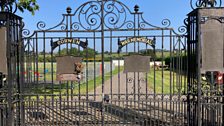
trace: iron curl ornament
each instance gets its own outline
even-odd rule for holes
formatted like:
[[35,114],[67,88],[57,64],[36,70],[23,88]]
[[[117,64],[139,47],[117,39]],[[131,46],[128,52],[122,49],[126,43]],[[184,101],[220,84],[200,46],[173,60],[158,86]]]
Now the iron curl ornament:
[[17,3],[16,5],[15,1],[11,0],[0,0],[0,12],[7,12],[12,13],[16,13],[16,12],[18,8]]
[[[137,5],[133,8],[134,12],[130,10],[128,6],[127,6],[123,3],[117,0],[103,0],[101,1],[97,0],[93,0],[83,4],[77,9],[72,14],[72,10],[69,6],[66,10],[68,14],[63,14],[63,18],[61,22],[57,25],[53,27],[49,28],[46,28],[46,23],[42,21],[38,22],[37,25],[37,29],[41,31],[58,30],[58,29],[62,30],[66,30],[83,31],[83,30],[88,31],[101,30],[103,24],[105,29],[126,29],[131,30],[138,29],[159,28],[169,28],[171,25],[171,21],[168,19],[163,19],[161,23],[161,27],[153,25],[147,22],[143,17],[143,13],[139,12],[139,6],[137,6]],[[184,33],[184,28],[180,28],[179,32]],[[139,19],[133,19],[137,17]]]
[[222,5],[222,0],[190,0],[191,7],[192,9],[199,8],[214,7],[221,7]]
[[170,27],[171,23],[172,22],[168,19],[163,19],[161,23],[162,23],[163,26],[167,28]]
[[27,29],[23,29],[22,32],[23,37],[29,37],[30,35],[30,31]]
[[[77,9],[72,14],[72,9],[69,7],[66,9],[67,13],[63,15],[63,19],[55,26],[50,28],[46,28],[46,23],[42,21],[38,22],[36,26],[37,26],[37,29],[41,31],[60,30],[67,31],[65,30],[76,31],[88,31],[101,30],[101,27],[104,26],[104,29],[110,29],[108,30],[119,29],[135,30],[138,29],[147,29],[152,28],[165,29],[170,28],[172,22],[168,19],[163,19],[161,22],[161,26],[159,26],[153,25],[145,20],[142,12],[139,12],[139,6],[136,5],[133,9],[133,11],[130,10],[128,6],[127,6],[123,3],[117,0],[103,0],[101,1],[97,0],[93,0],[87,2],[83,4]],[[187,27],[183,26],[178,29],[179,34],[186,34],[186,28]]]
[[185,18],[184,21],[184,25],[177,28],[179,29],[177,31],[173,31],[175,34],[180,35],[187,35],[187,30],[188,22],[188,18]]
[[37,28],[40,30],[44,30],[45,26],[46,28],[46,23],[42,21],[39,21],[37,24]]
[[133,83],[134,82],[134,78],[130,77],[128,78],[127,79],[128,84],[129,83]]
[[46,23],[42,21],[39,21],[36,25],[37,29],[41,31],[45,31],[54,29],[60,27],[60,30],[67,30],[68,26],[64,23],[63,24],[64,20],[63,18],[62,22],[60,22],[57,26],[47,29],[46,28]]
[[[108,1],[91,1],[84,4],[72,15],[75,17],[76,17],[76,21],[73,22],[71,26],[72,26],[72,30],[96,30],[100,28],[102,24],[109,29],[117,29],[121,28],[132,29],[134,28],[134,21],[131,20],[128,14],[129,12],[131,15],[131,12],[127,6],[122,3],[118,1],[110,0],[106,0]],[[101,21],[101,18],[105,19],[104,20],[103,24]],[[102,5],[103,3],[103,7],[102,9]],[[102,12],[104,13],[102,16]]]
[[104,22],[106,27],[110,29],[114,29],[122,27],[126,22],[127,20],[127,12],[124,6],[121,4],[117,2],[113,1],[109,1],[107,2],[106,2],[104,6],[104,10],[106,13],[104,17],[105,21]]
[[78,17],[78,22],[74,24],[78,25],[79,26],[72,26],[76,28],[78,28],[76,27],[80,26],[86,30],[94,30],[99,28],[101,24],[101,6],[100,2],[94,1],[90,1],[92,2],[89,2],[80,8],[82,9],[79,10]]

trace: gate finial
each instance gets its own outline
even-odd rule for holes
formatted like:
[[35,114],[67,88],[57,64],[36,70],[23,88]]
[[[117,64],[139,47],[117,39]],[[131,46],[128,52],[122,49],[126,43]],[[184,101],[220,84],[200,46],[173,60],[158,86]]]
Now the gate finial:
[[66,12],[67,10],[68,15],[69,13],[70,15],[72,10],[71,7],[67,7]]
[[134,9],[135,13],[138,13],[139,9],[139,6],[137,5],[135,5]]

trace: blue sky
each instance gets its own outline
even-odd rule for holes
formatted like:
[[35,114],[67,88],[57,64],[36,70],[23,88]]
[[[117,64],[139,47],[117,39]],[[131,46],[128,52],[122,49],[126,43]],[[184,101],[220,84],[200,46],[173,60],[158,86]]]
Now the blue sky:
[[[128,6],[131,11],[134,11],[134,6],[137,5],[140,7],[140,12],[143,12],[143,18],[149,23],[155,26],[160,26],[162,27],[161,21],[164,19],[169,19],[171,22],[171,27],[175,29],[176,32],[178,28],[179,27],[185,24],[183,22],[186,17],[188,17],[186,15],[191,11],[192,11],[190,4],[190,0],[119,0],[122,2],[127,6]],[[46,24],[46,29],[56,26],[57,24],[61,22],[62,18],[62,14],[66,14],[66,9],[68,6],[72,8],[72,12],[74,12],[79,6],[90,0],[37,0],[38,3],[40,7],[40,11],[36,11],[35,15],[33,15],[27,11],[23,13],[19,12],[17,14],[24,18],[23,19],[25,23],[25,29],[29,29],[32,35],[33,30],[37,30],[37,23],[40,21],[44,21]],[[162,41],[158,39],[158,43],[156,46],[157,49],[161,48],[161,44],[159,41]],[[169,49],[169,43],[165,44],[165,49]],[[101,50],[100,46],[96,48],[99,52]],[[109,46],[106,46],[105,50],[109,50]],[[116,51],[117,47],[112,47],[115,49],[112,51]],[[47,50],[49,51],[50,50],[50,46],[48,46]],[[114,39],[113,42],[117,43]],[[38,49],[41,50],[41,47]],[[41,43],[40,46],[42,46]],[[107,41],[109,40],[104,40]],[[89,45],[92,46],[94,45]]]
[[[183,21],[186,16],[192,9],[191,9],[189,0],[119,0],[128,6],[132,11],[134,9],[133,8],[136,4],[140,6],[140,11],[145,13],[144,14],[144,19],[150,23],[154,25],[160,26],[161,25],[161,21],[166,18],[170,19],[172,28],[176,29],[180,26],[183,25]],[[25,24],[25,28],[29,29],[31,32],[36,29],[36,23],[39,21],[44,21],[47,25],[47,27],[51,27],[57,24],[61,21],[62,17],[61,15],[66,12],[66,9],[69,5],[73,10],[73,12],[82,4],[88,0],[37,0],[38,3],[40,7],[40,10],[36,12],[34,16],[27,12],[22,13],[18,12],[19,15],[23,17]]]

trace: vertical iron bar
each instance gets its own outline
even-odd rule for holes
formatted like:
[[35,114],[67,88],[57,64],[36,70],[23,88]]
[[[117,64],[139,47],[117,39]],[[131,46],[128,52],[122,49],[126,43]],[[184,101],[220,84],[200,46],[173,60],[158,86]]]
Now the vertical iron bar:
[[[120,85],[121,82],[120,81],[121,77],[120,72],[120,63],[121,57],[119,52],[118,54],[118,90],[117,88],[118,92],[118,100],[120,101],[120,88],[121,84]],[[119,105],[120,105],[120,102],[119,102],[118,101]],[[118,40],[119,41],[120,41],[119,37]]]
[[[138,104],[137,109],[138,107],[137,111],[138,109],[138,113],[139,115],[137,116],[140,116],[140,105],[141,107],[140,103],[141,105],[140,101],[141,89],[141,85],[140,74],[142,73],[138,72],[137,75],[138,90],[138,97],[137,101],[138,99]],[[141,36],[140,35],[140,29],[139,31],[140,25],[140,13],[137,13],[137,37]],[[137,53],[140,54],[140,51],[139,53],[140,49],[140,43],[138,40],[138,44]],[[138,119],[138,123],[141,124],[141,119]],[[137,117],[140,118],[142,117]],[[141,79],[143,79],[142,77]]]
[[[171,107],[172,109],[172,87],[173,89],[172,84],[172,74],[173,70],[172,72],[172,66],[173,62],[172,61],[173,55],[172,51],[173,47],[172,49],[173,45],[172,39],[173,40],[172,36],[172,32],[170,29],[170,62],[169,67],[170,75],[169,73],[170,79],[170,97],[169,95],[170,99],[169,97],[170,106],[169,106],[171,111],[172,111]],[[170,119],[171,122],[171,113],[169,117]]]
[[[133,88],[134,92],[133,90],[134,95],[133,93],[134,97],[134,108],[136,111],[136,74],[134,71],[133,75],[134,73],[133,84]],[[134,37],[136,37],[136,18],[137,10],[134,14]],[[134,42],[134,53],[136,53],[136,42]],[[134,125],[136,122],[137,115],[135,113],[134,118],[135,116],[134,121]]]
[[[161,100],[162,104],[162,119],[163,121],[163,116],[164,112],[163,114],[164,110],[163,106],[164,94],[164,30],[162,30],[162,102]],[[162,123],[161,125],[163,125]]]
[[112,48],[113,46],[112,41],[113,41],[112,34],[113,36],[112,31],[110,31],[110,91],[111,99],[112,101],[113,89],[113,55]]
[[190,57],[191,55],[190,48],[191,50],[190,46],[191,48],[190,43],[190,37],[191,33],[190,29],[191,23],[190,17],[188,17],[188,20],[187,18],[189,24],[187,26],[187,64],[188,62],[187,67],[187,118],[188,126],[190,125],[190,95],[189,97],[190,93],[190,83],[191,81],[190,76],[191,78],[190,73],[191,73],[190,70],[191,66],[190,68]]
[[[153,117],[157,116],[156,115],[155,111],[156,113],[155,109],[156,105],[155,106],[156,102],[156,68],[154,67],[156,67],[155,63],[156,65],[155,59],[156,61],[156,45],[154,45],[153,49],[154,53],[154,57],[153,60],[154,64],[153,73],[153,86],[154,90],[153,95],[153,101],[152,99],[153,105],[153,109],[154,107],[153,112]],[[156,39],[154,36],[154,41],[156,44]],[[155,123],[157,122],[153,120],[153,123]]]
[[[96,34],[97,33],[93,32],[93,37],[94,51],[94,101],[96,101]],[[94,110],[95,110],[95,109],[94,108]],[[96,112],[95,111],[95,113],[96,113]]]
[[[66,33],[66,38],[70,37],[69,36],[69,30],[68,32],[69,28],[68,30],[69,26],[69,22],[68,15],[68,14],[65,15],[66,19],[66,22],[65,20],[66,24],[66,29],[65,27]],[[66,96],[68,102],[69,100],[69,81],[66,81]],[[69,55],[70,54],[69,49],[69,43],[66,43],[66,55]]]
[[[37,85],[35,73],[36,71],[36,53],[35,55],[36,49],[35,38],[30,39],[33,41],[33,44],[32,57],[30,57],[34,59],[32,59],[33,61],[32,60],[31,64],[33,67],[31,70],[31,77],[34,79],[30,79],[34,81],[31,83],[31,87],[35,86],[33,87],[38,88],[36,87]],[[35,35],[36,39],[37,37],[37,32]]]
[[104,99],[103,101],[104,97],[104,80],[105,82],[104,77],[104,0],[102,0],[101,3],[101,58],[102,62],[101,60],[102,64],[102,110],[101,114],[102,118],[102,126],[104,126],[104,110],[105,112],[104,107]]
[[[146,116],[148,117],[149,116],[148,112],[148,95],[149,97],[148,92],[149,87],[148,82],[148,72],[151,72],[149,71],[145,73],[145,78],[146,82],[145,80],[146,88],[146,100],[145,98],[146,101],[142,103],[142,107],[144,104],[145,103],[146,103],[145,108],[146,108],[145,113],[146,111]],[[148,118],[147,119],[146,117],[144,125],[149,125],[148,122],[149,121]],[[148,51],[148,44],[146,44],[146,51]],[[151,60],[150,58],[150,60],[149,63]],[[147,54],[147,53],[146,52],[146,54]],[[144,108],[145,107],[143,107],[143,108]],[[151,117],[149,117],[149,118],[150,118]]]
[[8,80],[7,78],[8,82],[7,80],[8,84],[8,94],[7,96],[8,102],[7,115],[8,113],[7,120],[7,126],[12,126],[13,115],[12,114],[12,106],[13,108],[12,101],[12,89],[13,83],[12,79],[13,80],[12,76],[13,72],[12,74],[11,63],[12,63],[11,60],[11,43],[12,45],[11,41],[12,41],[10,37],[11,37],[10,34],[10,24],[9,15],[7,15],[6,23],[7,41],[7,60],[8,76]]
[[[88,39],[86,38],[87,47],[86,48],[86,101],[87,99],[86,106],[87,111],[86,109],[87,113],[88,113],[89,110],[88,109],[89,104],[88,103],[89,99],[89,95],[88,90],[89,90],[89,86],[88,83],[89,85],[88,80],[89,82],[88,75],[89,77],[88,73],[88,69],[89,71],[88,66]],[[85,120],[89,120],[88,116],[87,118],[86,116],[87,119]],[[83,103],[83,107],[84,105],[86,103]],[[84,102],[84,101],[83,100],[83,102]]]
[[[177,84],[178,87],[178,101],[177,110],[179,113],[180,109],[180,103],[179,105],[181,98],[180,100],[181,95],[182,83],[180,78],[181,76],[181,72],[182,68],[181,70],[182,66],[181,68],[182,64],[181,59],[182,57],[181,52],[182,54],[181,49],[181,39],[179,35],[178,40],[178,56],[177,60],[178,58],[177,65],[177,70],[178,68],[177,72],[178,70],[176,78],[177,78],[176,86]],[[178,114],[177,116],[179,116]]]
[[[45,36],[46,38],[45,32],[43,32],[43,53],[44,63],[43,61],[44,69],[44,83],[46,83],[46,41]],[[45,84],[44,87],[45,88],[46,88]]]
[[[129,88],[129,84],[128,79],[129,77],[127,76],[129,76],[127,71],[126,76],[126,106],[124,106],[128,109],[129,104],[132,104],[130,103],[129,102],[129,90],[128,92]],[[126,55],[128,55],[128,45],[126,45]],[[125,123],[129,123],[130,121],[127,119],[125,119]],[[128,37],[125,38],[128,39]]]
[[87,45],[86,52],[86,98],[88,102],[88,94],[89,96],[88,91],[88,39],[86,38]]
[[35,68],[36,76],[35,74],[36,77],[36,85],[39,86],[39,70],[38,57],[39,57],[38,50],[38,34],[35,35],[37,35],[34,41],[35,41],[36,45],[36,51],[35,49],[36,53],[35,57],[36,69]]

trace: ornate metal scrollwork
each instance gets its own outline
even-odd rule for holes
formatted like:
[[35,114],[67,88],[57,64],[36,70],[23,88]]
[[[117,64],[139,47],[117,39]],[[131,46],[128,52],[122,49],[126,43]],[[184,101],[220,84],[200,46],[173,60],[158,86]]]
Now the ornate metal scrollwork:
[[181,36],[182,35],[186,35],[187,33],[188,19],[189,18],[185,18],[184,21],[184,25],[179,27],[176,33],[176,31],[173,31],[174,33]]
[[171,21],[168,19],[163,19],[162,21],[162,25],[167,28],[168,27],[171,25]]
[[79,25],[86,30],[91,30],[98,29],[100,27],[101,23],[101,5],[100,3],[102,2],[93,1],[89,2],[85,4],[81,8],[78,13],[78,23],[75,24]]
[[27,29],[23,29],[22,32],[23,37],[29,37],[30,33],[31,32]]
[[139,26],[140,29],[144,29],[152,27],[157,28],[167,28],[171,26],[171,21],[168,19],[163,19],[161,23],[162,25],[162,27],[159,27],[151,24],[145,21],[141,15]]
[[18,7],[17,8],[17,4],[13,1],[9,0],[1,0],[0,3],[0,12],[6,12],[15,13],[16,12]]
[[[170,27],[171,23],[170,19],[165,19],[161,21],[162,26],[160,27],[151,24],[144,20],[143,15],[143,13],[139,12],[140,8],[136,5],[133,10],[134,10],[134,12],[129,9],[126,5],[119,1],[111,0],[104,0],[100,1],[96,0],[92,0],[92,1],[87,2],[82,5],[73,13],[72,14],[72,10],[69,6],[66,10],[67,14],[63,14],[63,18],[61,22],[57,25],[51,28],[46,28],[46,23],[42,21],[38,22],[37,25],[37,29],[43,31],[56,30],[60,29],[61,30],[71,30],[78,31],[85,30],[89,31],[96,30],[101,30],[102,26],[104,26],[104,29],[133,29],[131,30],[137,29],[158,28],[166,28]],[[180,27],[178,32],[185,33],[184,27]],[[135,20],[133,19],[138,18]]]
[[121,5],[123,4],[119,4],[114,1],[109,1],[105,3],[104,8],[105,13],[106,11],[104,18],[105,19],[104,22],[106,27],[110,29],[113,28],[120,28],[126,21],[126,17],[127,19],[126,14],[127,16],[125,8]]
[[[128,18],[127,13],[130,12],[131,13],[129,9],[122,3],[118,1],[109,0],[107,1],[91,1],[84,4],[72,15],[77,17],[77,21],[73,22],[72,25],[72,29],[74,30],[78,30],[82,29],[87,30],[98,30],[103,23],[105,27],[109,29],[116,29],[120,28],[125,27],[128,29],[130,29],[134,28],[134,23],[132,20],[128,20]],[[102,16],[102,12],[104,13],[103,17],[104,21],[102,24],[101,20]],[[102,3],[104,7],[102,10]]]
[[[57,26],[47,29],[46,28],[46,23],[42,21],[39,21],[36,26],[37,26],[37,29],[40,30],[50,30],[54,29],[58,27],[60,28],[60,30],[67,30],[68,28],[68,27],[64,22],[63,24],[64,20],[63,18],[62,22],[60,22]],[[61,27],[59,27],[59,26],[60,26]]]
[[[152,27],[161,28],[156,26],[152,25],[144,20],[141,13],[137,12],[139,11],[139,7],[137,6],[134,7],[135,13],[131,12],[129,8],[121,2],[112,0],[109,0],[105,1],[91,1],[84,4],[72,15],[76,17],[76,21],[72,22],[71,27],[72,25],[72,30],[96,30],[100,28],[104,24],[105,28],[112,29],[122,29],[120,28],[127,29],[133,29],[138,28],[143,29],[148,27]],[[170,26],[171,23],[169,19],[164,19],[162,22],[162,28],[166,28]],[[132,16],[137,14],[138,16],[139,14],[139,24],[137,25],[134,21]],[[102,17],[102,13],[103,11],[103,16],[104,22],[101,21]],[[104,8],[102,10],[102,3]]]
[[134,79],[130,77],[131,78],[127,78],[127,82],[129,83],[133,83],[134,81]]
[[25,23],[23,21],[21,26],[22,28],[22,36],[25,37],[29,37],[30,35],[30,30],[23,28],[25,27]]
[[37,28],[40,30],[42,30],[46,27],[46,23],[42,21],[39,21],[37,24]]
[[210,7],[221,7],[222,3],[222,0],[191,0],[190,2],[192,10],[193,9],[197,8]]

